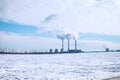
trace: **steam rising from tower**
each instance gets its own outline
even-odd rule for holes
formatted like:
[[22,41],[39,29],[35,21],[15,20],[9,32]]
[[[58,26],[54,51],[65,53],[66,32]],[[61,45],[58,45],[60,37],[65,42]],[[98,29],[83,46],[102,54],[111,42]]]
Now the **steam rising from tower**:
[[62,31],[58,31],[57,35],[56,35],[58,39],[62,40],[62,52],[64,49],[64,40],[67,39],[68,43],[68,53],[70,50],[70,40],[71,38],[74,39],[75,43],[75,52],[77,52],[77,46],[78,34],[74,32],[68,32]]
[[66,33],[66,38],[68,41],[68,52],[69,50],[70,44],[70,40],[72,36],[69,32],[67,35]]
[[61,53],[64,49],[64,45],[65,33],[64,32],[60,32],[62,33],[57,34],[57,38],[61,40],[62,42],[62,46]]
[[74,41],[75,39],[75,52],[77,52],[77,45],[78,35],[74,33],[73,36]]

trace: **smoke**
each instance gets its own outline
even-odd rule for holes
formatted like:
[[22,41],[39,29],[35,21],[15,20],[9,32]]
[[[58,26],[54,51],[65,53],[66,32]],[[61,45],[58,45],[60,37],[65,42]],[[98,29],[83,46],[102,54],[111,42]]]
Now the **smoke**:
[[76,42],[79,38],[79,37],[78,33],[75,33],[74,31],[73,36],[73,38]]
[[57,33],[55,34],[58,39],[63,40],[66,38],[65,32],[63,31],[57,31],[59,32],[55,32]]
[[66,35],[66,39],[69,40],[72,38],[72,34],[71,33],[67,33]]
[[58,39],[62,40],[62,51],[64,48],[64,39],[67,39],[68,41],[68,50],[69,52],[70,43],[70,39],[74,39],[75,41],[75,50],[77,50],[77,41],[79,36],[78,35],[76,32],[67,31],[63,30],[65,31],[57,31],[57,34],[56,35]]
[[63,30],[65,31],[57,31],[56,33],[56,37],[61,40],[68,39],[66,40],[74,39],[76,42],[79,38],[79,36],[77,32],[67,31]]
[[106,44],[103,44],[103,48],[106,49],[107,48]]

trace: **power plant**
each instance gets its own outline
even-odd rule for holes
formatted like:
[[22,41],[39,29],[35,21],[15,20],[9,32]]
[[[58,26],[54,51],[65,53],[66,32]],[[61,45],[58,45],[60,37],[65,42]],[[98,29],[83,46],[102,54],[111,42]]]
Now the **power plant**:
[[[105,46],[107,45],[104,45],[105,51],[82,51],[79,49],[77,49],[77,47],[78,35],[76,35],[72,33],[65,33],[63,32],[55,36],[57,37],[57,38],[61,40],[61,50],[59,51],[58,49],[54,49],[56,50],[51,49],[48,51],[33,50],[33,48],[31,51],[31,48],[28,52],[28,50],[24,50],[18,51],[16,49],[4,48],[0,48],[0,54],[49,54],[64,53],[82,53],[80,52],[85,53],[89,53],[93,52],[91,53],[104,52],[120,52],[120,50],[115,50],[117,51],[111,50],[110,51],[108,47]],[[73,39],[74,41],[74,49],[70,49],[70,40]],[[64,41],[67,40],[67,50],[64,49],[65,45],[64,47]]]
[[[77,50],[77,41],[76,37],[69,33],[67,33],[67,34],[63,36],[64,35],[60,36],[57,36],[58,38],[62,40],[62,47],[60,52],[63,53],[76,53],[81,52],[81,50]],[[73,38],[75,42],[75,49],[70,49],[70,40]],[[68,46],[68,50],[66,51],[64,51],[64,40],[67,39]]]
[[[14,49],[10,49],[4,48],[6,49],[0,49],[0,53],[13,54],[22,54],[20,53],[27,54],[45,54],[58,53],[78,53],[82,51],[80,50],[78,50],[77,47],[77,38],[76,40],[75,36],[71,35],[73,34],[68,33],[67,34],[57,35],[57,38],[61,40],[61,50],[60,51],[57,49],[53,50],[51,49],[48,51],[32,50],[32,52],[30,48],[30,51],[24,50],[20,51],[22,52],[16,52],[18,51]],[[70,41],[72,38],[75,42],[74,43],[75,48],[74,49],[70,49]],[[67,48],[68,48],[65,52],[64,46],[64,42],[65,38],[67,41]]]

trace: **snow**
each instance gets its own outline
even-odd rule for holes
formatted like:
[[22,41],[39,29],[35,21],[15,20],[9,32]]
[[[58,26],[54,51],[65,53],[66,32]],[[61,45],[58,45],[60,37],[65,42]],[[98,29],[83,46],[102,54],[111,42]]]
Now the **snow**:
[[106,53],[87,53],[63,54],[30,54],[32,55],[26,54],[21,54],[23,55],[17,54],[0,54],[0,80],[101,80],[101,79],[119,75],[120,77],[120,53],[118,52],[108,52]]

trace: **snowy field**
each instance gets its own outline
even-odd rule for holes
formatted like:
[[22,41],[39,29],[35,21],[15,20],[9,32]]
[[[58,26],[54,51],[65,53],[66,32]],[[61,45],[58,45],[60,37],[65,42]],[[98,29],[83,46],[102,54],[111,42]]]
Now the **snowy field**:
[[101,80],[104,78],[112,77],[116,76],[120,76],[120,53],[118,52],[114,53],[110,52],[106,53],[88,53],[70,54],[34,54],[30,55],[26,54],[27,55],[14,54],[16,55],[10,54],[0,54],[0,80]]

